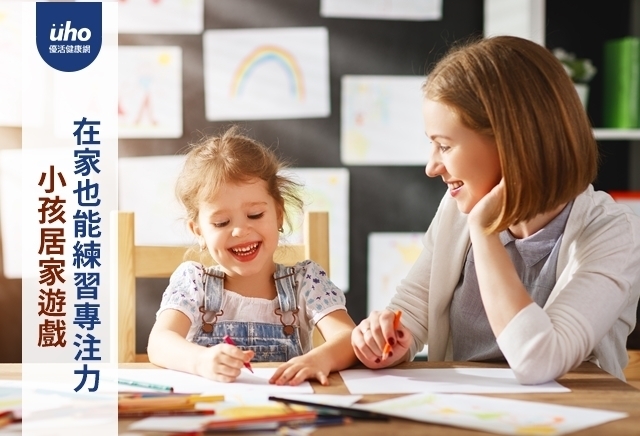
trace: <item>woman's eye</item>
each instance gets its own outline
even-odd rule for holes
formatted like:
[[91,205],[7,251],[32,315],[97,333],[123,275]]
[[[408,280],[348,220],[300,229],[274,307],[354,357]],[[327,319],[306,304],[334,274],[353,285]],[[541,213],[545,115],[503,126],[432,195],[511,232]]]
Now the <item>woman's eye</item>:
[[262,213],[248,215],[248,218],[251,219],[259,219],[264,216],[264,212],[260,212]]
[[450,147],[443,145],[439,145],[440,152],[446,152]]
[[218,222],[212,223],[214,227],[219,228],[226,226],[229,222],[230,221],[226,221],[222,222]]

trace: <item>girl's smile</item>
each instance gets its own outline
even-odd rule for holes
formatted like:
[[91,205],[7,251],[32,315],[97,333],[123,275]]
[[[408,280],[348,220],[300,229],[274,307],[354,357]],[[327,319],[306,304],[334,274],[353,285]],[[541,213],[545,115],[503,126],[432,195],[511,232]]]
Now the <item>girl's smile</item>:
[[213,199],[201,201],[197,221],[192,224],[192,229],[198,238],[201,246],[205,245],[212,257],[224,270],[231,282],[235,279],[266,278],[267,283],[274,270],[273,256],[279,242],[278,228],[281,227],[283,216],[273,197],[268,193],[266,181],[259,179],[255,179],[248,182],[228,183],[220,188]]
[[246,244],[240,244],[236,246],[229,248],[229,250],[236,259],[241,262],[248,262],[252,260],[256,257],[261,246],[261,242],[254,242]]

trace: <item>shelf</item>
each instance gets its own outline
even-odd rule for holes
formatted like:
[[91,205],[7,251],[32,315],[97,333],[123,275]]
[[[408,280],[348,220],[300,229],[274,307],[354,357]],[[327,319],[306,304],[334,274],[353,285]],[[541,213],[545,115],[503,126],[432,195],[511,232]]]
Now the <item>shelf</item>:
[[640,140],[640,129],[623,129],[601,128],[594,129],[595,138],[598,140]]

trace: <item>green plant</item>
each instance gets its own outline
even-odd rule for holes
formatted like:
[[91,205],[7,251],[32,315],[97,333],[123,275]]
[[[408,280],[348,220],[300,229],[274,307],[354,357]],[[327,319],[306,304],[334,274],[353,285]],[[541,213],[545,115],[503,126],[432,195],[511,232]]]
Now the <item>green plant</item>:
[[557,48],[552,51],[556,58],[558,58],[574,83],[588,83],[598,71],[592,63],[590,59],[583,58],[583,59],[576,58],[575,53],[570,53],[561,48]]

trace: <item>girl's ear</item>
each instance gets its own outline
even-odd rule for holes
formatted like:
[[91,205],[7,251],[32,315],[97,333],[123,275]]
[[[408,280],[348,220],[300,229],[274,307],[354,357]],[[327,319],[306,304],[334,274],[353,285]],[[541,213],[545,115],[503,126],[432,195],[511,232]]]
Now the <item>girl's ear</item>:
[[283,228],[284,214],[284,208],[281,204],[277,209],[277,216],[278,228],[281,229]]
[[193,234],[199,237],[201,236],[201,232],[199,227],[197,223],[193,220],[189,220],[188,224],[189,228]]

